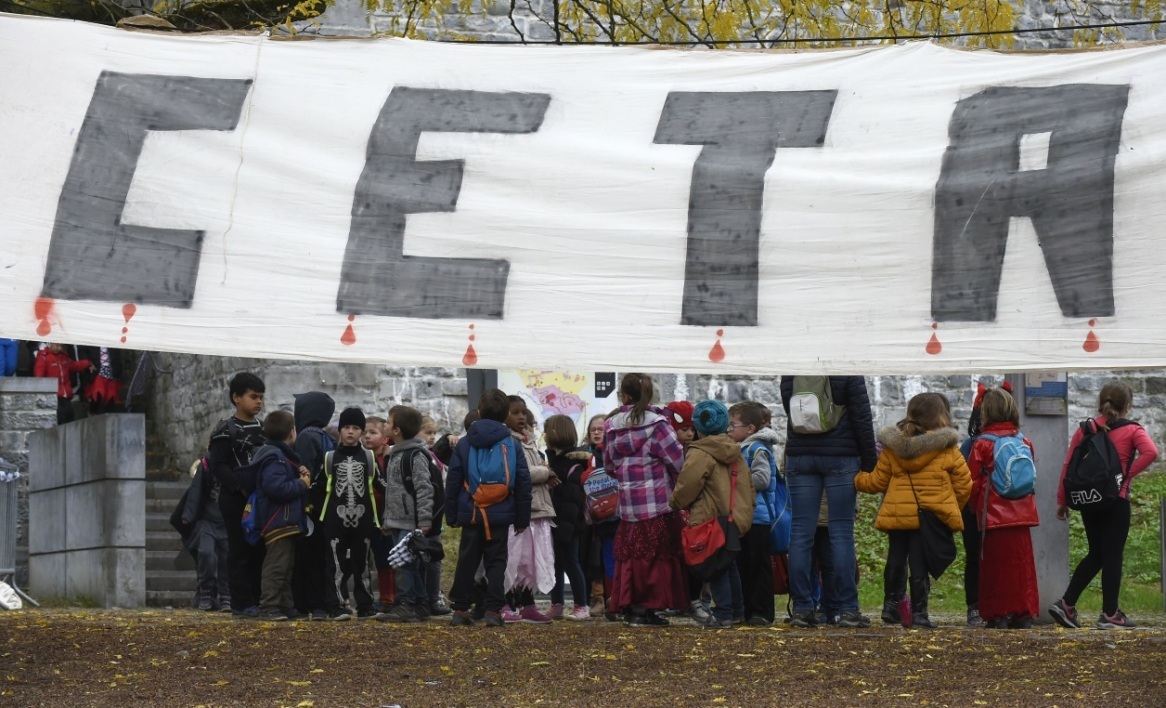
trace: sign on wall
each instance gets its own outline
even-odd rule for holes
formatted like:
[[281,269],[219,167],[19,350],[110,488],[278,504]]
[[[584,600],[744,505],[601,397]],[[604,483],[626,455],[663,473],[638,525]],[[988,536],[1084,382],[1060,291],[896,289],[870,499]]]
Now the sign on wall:
[[386,40],[286,42],[256,37],[151,35],[69,22],[0,16],[0,262],[0,334],[10,337],[226,355],[535,370],[874,374],[1166,367],[1166,299],[1155,294],[1166,260],[1158,226],[1166,221],[1166,100],[1157,86],[1166,71],[1166,45],[1090,53],[1015,55],[951,50],[928,44],[789,54],[592,47],[496,47]]

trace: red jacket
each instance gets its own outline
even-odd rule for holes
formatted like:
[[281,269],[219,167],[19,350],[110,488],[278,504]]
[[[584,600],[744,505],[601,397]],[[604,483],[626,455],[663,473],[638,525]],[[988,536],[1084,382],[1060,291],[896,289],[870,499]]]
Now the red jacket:
[[73,373],[78,373],[90,368],[91,364],[88,360],[74,361],[64,352],[53,352],[49,347],[39,351],[36,357],[34,367],[34,376],[50,378],[55,377],[58,381],[58,398],[72,398],[74,394],[71,378]]
[[[968,464],[974,482],[969,507],[975,514],[978,526],[982,531],[1014,527],[1030,527],[1040,525],[1034,494],[1018,499],[1010,499],[1002,497],[994,491],[990,479],[994,466],[994,441],[980,437],[973,444]],[[1010,423],[994,423],[983,428],[982,432],[998,436],[1010,436],[1017,434],[1017,427]],[[1031,441],[1025,438],[1025,443],[1034,451]]]
[[[1123,468],[1128,470],[1119,493],[1120,498],[1128,499],[1130,487],[1133,478],[1153,464],[1158,455],[1158,449],[1146,431],[1140,425],[1131,424],[1122,426],[1111,431],[1109,436],[1117,452]],[[1061,472],[1057,494],[1057,503],[1061,506],[1066,505],[1065,499],[1064,482],[1068,465],[1076,448],[1080,443],[1083,436],[1079,425],[1073,435]],[[1102,415],[1093,419],[1098,427],[1107,425],[1109,421]]]

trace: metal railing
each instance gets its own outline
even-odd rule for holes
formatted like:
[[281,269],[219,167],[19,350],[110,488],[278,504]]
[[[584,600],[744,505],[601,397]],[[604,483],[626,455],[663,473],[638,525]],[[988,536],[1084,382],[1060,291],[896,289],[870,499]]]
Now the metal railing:
[[16,554],[18,531],[18,499],[21,483],[21,476],[17,467],[0,458],[0,581],[7,582],[18,595],[30,604],[39,607],[39,604],[17,586],[15,578],[16,568]]

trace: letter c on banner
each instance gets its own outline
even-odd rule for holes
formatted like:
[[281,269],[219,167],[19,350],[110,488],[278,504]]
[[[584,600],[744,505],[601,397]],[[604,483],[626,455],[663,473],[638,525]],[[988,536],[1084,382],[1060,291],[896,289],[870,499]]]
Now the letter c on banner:
[[46,298],[146,303],[181,308],[192,306],[204,231],[125,225],[121,220],[130,186],[148,131],[235,130],[252,80],[216,79],[144,74],[101,72],[74,148],[71,165],[61,192],[48,254],[42,294]]

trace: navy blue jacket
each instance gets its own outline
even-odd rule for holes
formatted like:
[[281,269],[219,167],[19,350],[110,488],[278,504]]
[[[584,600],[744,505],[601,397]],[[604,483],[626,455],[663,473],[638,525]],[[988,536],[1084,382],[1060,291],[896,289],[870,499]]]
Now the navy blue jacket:
[[834,429],[822,434],[804,434],[795,432],[789,421],[790,400],[793,394],[793,376],[782,376],[780,385],[782,401],[787,421],[787,440],[785,453],[788,457],[801,456],[860,457],[860,470],[872,472],[877,462],[877,458],[871,409],[864,376],[830,376],[831,394],[834,404],[846,406],[846,412]]
[[[501,440],[511,436],[511,429],[498,421],[482,419],[473,424],[465,436],[461,438],[453,451],[447,471],[445,508],[447,523],[451,526],[484,525],[482,514],[478,513],[475,520],[473,501],[465,486],[469,448],[488,449]],[[529,470],[522,449],[516,446],[517,465],[512,492],[508,498],[486,509],[490,526],[512,525],[516,528],[525,528],[530,525],[532,488]]]
[[251,462],[259,467],[255,515],[256,528],[261,532],[266,543],[270,543],[281,538],[298,533],[306,533],[304,505],[308,495],[308,489],[300,479],[300,459],[290,447],[281,441],[261,446]]

